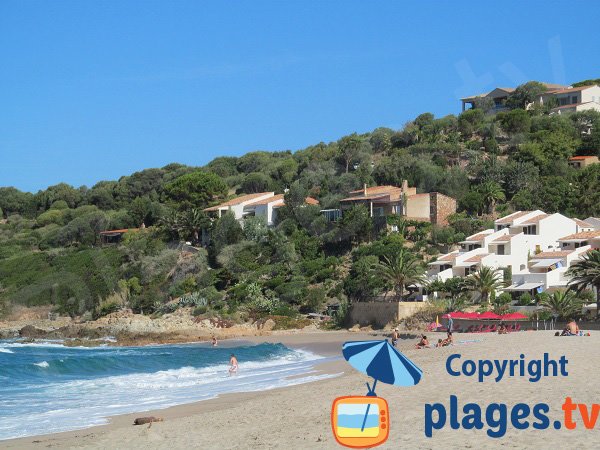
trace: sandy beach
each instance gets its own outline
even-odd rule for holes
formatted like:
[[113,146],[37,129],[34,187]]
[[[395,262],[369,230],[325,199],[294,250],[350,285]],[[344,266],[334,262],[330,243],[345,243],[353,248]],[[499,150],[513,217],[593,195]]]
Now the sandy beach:
[[[563,419],[561,407],[565,397],[570,396],[576,402],[591,404],[600,399],[600,386],[595,382],[600,364],[600,334],[594,332],[591,337],[554,337],[552,332],[520,332],[507,335],[487,334],[461,334],[455,336],[456,345],[446,348],[414,350],[414,339],[401,340],[398,347],[424,371],[423,380],[412,389],[379,384],[376,393],[388,401],[390,409],[390,438],[381,448],[414,448],[423,449],[448,448],[548,448],[550,441],[553,448],[597,448],[600,424],[592,430],[585,429],[580,422],[576,429],[516,430],[509,425],[505,436],[500,439],[489,438],[484,430],[454,430],[447,426],[426,439],[424,432],[424,408],[426,403],[440,402],[448,408],[450,395],[456,395],[460,405],[474,401],[484,408],[490,403],[501,402],[511,406],[521,401],[532,405],[543,402],[550,406],[549,420]],[[330,379],[274,390],[222,396],[214,399],[164,410],[125,415],[112,418],[110,424],[82,430],[0,442],[5,449],[80,448],[109,449],[183,449],[187,448],[228,449],[280,448],[293,449],[322,449],[339,448],[331,432],[330,411],[332,402],[337,396],[365,394],[368,377],[355,371],[341,357],[341,344],[348,340],[378,339],[376,333],[322,332],[255,337],[248,339],[255,342],[281,342],[291,347],[306,349],[327,356],[339,358],[318,366],[317,370],[341,375]],[[527,359],[542,358],[545,351],[553,359],[565,355],[568,360],[568,377],[545,377],[535,384],[522,377],[506,378],[497,383],[490,379],[480,384],[475,377],[452,377],[445,371],[447,356],[458,353],[465,359],[513,359],[524,353]],[[163,417],[165,422],[141,426],[132,426],[134,418],[151,415]]]

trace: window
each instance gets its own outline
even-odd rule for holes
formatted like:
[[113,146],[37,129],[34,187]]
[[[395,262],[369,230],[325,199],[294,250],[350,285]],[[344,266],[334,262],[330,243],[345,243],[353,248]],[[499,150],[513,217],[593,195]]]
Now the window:
[[473,249],[481,248],[481,245],[477,244],[470,244],[468,247],[468,251],[475,250]]
[[374,207],[373,210],[373,216],[375,217],[379,217],[384,216],[384,208],[382,207]]
[[505,253],[505,245],[498,245],[497,248],[497,254],[500,255],[504,255]]
[[572,104],[574,104],[578,103],[578,97],[576,96],[572,96]]

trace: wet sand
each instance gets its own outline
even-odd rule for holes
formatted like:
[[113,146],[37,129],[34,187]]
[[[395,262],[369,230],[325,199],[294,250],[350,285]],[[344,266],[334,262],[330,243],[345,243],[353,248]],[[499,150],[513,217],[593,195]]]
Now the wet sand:
[[[521,332],[508,335],[486,334],[455,334],[456,346],[437,349],[415,350],[414,339],[400,341],[399,348],[424,371],[422,382],[410,389],[378,384],[377,394],[388,401],[390,408],[390,438],[381,448],[437,449],[442,448],[597,448],[600,437],[600,419],[594,430],[585,430],[579,417],[577,429],[516,430],[510,424],[503,439],[487,437],[486,430],[454,430],[447,426],[428,439],[424,433],[424,409],[426,403],[440,402],[449,408],[449,395],[458,396],[459,408],[466,402],[477,402],[483,409],[492,402],[506,403],[510,409],[515,403],[547,403],[551,408],[548,414],[552,422],[563,417],[561,406],[566,396],[583,403],[600,402],[600,386],[596,381],[600,368],[600,333],[593,332],[591,337],[554,337],[552,332]],[[317,332],[243,338],[253,342],[281,342],[291,347],[310,350],[321,355],[337,358],[316,367],[321,372],[341,374],[335,378],[268,391],[226,395],[214,399],[157,411],[123,415],[111,418],[109,424],[81,430],[0,442],[0,447],[9,449],[76,448],[117,449],[185,449],[189,448],[226,449],[282,448],[289,449],[329,449],[340,448],[333,437],[330,424],[331,402],[338,396],[365,394],[368,377],[355,371],[341,357],[341,344],[348,340],[378,339],[377,333]],[[518,359],[522,352],[527,359],[542,358],[545,351],[554,359],[564,354],[568,360],[568,377],[547,377],[534,384],[521,377],[506,378],[498,383],[491,380],[481,383],[472,377],[452,377],[445,370],[448,355],[459,353],[463,359]],[[134,418],[151,415],[163,417],[164,422],[141,426],[132,426]],[[431,342],[441,336],[431,333]]]

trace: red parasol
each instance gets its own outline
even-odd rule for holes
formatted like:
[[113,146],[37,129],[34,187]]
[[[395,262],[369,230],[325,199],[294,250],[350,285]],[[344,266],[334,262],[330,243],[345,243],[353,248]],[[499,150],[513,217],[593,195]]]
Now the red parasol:
[[527,319],[529,318],[525,315],[524,314],[515,312],[516,313],[512,313],[504,314],[505,315],[501,316],[502,320],[522,320]]
[[502,317],[490,311],[488,311],[478,315],[479,319],[501,319]]

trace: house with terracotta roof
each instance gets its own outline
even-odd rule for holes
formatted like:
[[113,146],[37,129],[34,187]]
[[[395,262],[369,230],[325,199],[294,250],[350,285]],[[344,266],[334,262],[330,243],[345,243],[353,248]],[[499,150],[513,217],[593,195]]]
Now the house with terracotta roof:
[[[494,105],[492,111],[493,112],[499,112],[507,109],[505,106],[506,101],[510,95],[515,91],[515,88],[509,87],[497,87],[490,92],[475,95],[463,98],[461,98],[463,112],[468,109],[473,109],[479,107],[480,104],[486,102]],[[565,89],[567,86],[549,83],[541,83],[550,91]]]
[[340,200],[340,207],[341,213],[357,205],[364,205],[369,211],[371,217],[380,217],[396,215],[409,219],[430,222],[434,224],[446,225],[448,216],[456,212],[456,200],[438,192],[422,193],[417,194],[415,187],[409,187],[406,179],[401,187],[393,186],[381,186],[369,187],[365,186],[360,190],[351,191],[347,197]]
[[600,163],[599,157],[595,156],[576,156],[569,158],[568,163],[569,166],[576,169],[583,169],[589,166],[589,165],[596,164]]
[[[271,226],[275,224],[277,209],[285,205],[284,194],[276,194],[272,192],[257,193],[242,195],[220,204],[204,209],[205,212],[214,217],[219,218],[225,213],[229,212],[233,213],[236,219],[241,220],[247,217],[256,216],[260,216],[265,218],[267,225]],[[305,205],[319,205],[318,201],[310,196],[305,199]]]
[[587,86],[571,87],[560,89],[551,89],[541,95],[539,101],[541,103],[547,102],[550,97],[558,105],[549,112],[552,114],[561,114],[571,112],[577,112],[589,110],[593,110],[600,111],[600,87],[596,85],[589,85]]
[[568,235],[560,238],[559,241],[563,250],[573,250],[582,247],[596,248],[600,248],[600,230],[596,230],[592,231],[588,231],[580,232]]
[[592,247],[589,241],[598,237],[600,247],[600,232],[579,231],[587,222],[572,219],[559,214],[548,214],[539,210],[533,211],[518,211],[496,220],[493,229],[485,230],[470,236],[460,243],[460,248],[429,263],[428,279],[444,281],[453,277],[466,277],[483,266],[495,269],[503,276],[511,274],[508,286],[503,290],[519,295],[525,292],[534,293],[564,287],[568,281],[566,273],[571,264]]
[[[537,104],[542,105],[551,102],[555,102],[556,106],[550,112],[550,114],[561,114],[571,112],[576,112],[590,110],[600,111],[600,87],[596,85],[581,86],[577,87],[546,83],[541,83],[548,89],[532,103],[527,106],[527,110]],[[461,99],[462,105],[462,111],[472,108],[476,108],[482,103],[492,103],[494,106],[491,112],[499,112],[506,109],[504,105],[510,94],[514,92],[516,88],[508,88],[496,88],[487,93],[466,97]]]

